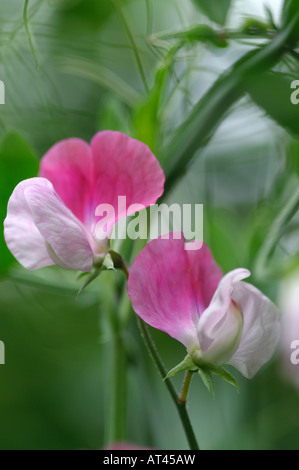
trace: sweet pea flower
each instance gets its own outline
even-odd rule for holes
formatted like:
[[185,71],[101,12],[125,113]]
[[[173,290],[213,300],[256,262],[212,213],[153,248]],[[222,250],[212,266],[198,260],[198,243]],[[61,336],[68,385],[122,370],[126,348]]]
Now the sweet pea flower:
[[[96,225],[100,218],[96,216],[96,209],[99,204],[109,204],[115,209],[115,218],[110,228],[120,219],[135,212],[140,208],[154,204],[163,191],[165,177],[158,161],[146,145],[119,132],[111,131],[105,131],[95,134],[90,145],[78,138],[71,138],[57,143],[45,154],[41,161],[39,176],[20,182],[14,190],[8,203],[7,216],[4,222],[4,233],[7,246],[18,261],[29,270],[56,264],[64,268],[89,272],[95,264],[105,256],[108,246],[108,239],[98,239],[96,235]],[[119,212],[118,196],[126,196],[126,206]],[[129,207],[134,204],[134,210]]]
[[252,378],[264,363],[268,361],[273,354],[279,339],[280,326],[277,309],[273,303],[255,287],[241,280],[251,275],[247,269],[240,268],[232,271],[223,276],[219,267],[215,262],[208,248],[205,244],[198,250],[186,250],[183,236],[179,239],[156,239],[148,243],[135,259],[129,271],[128,292],[134,311],[148,324],[167,333],[185,346],[194,364],[199,367],[206,365],[220,366],[224,364],[234,365],[246,378]]

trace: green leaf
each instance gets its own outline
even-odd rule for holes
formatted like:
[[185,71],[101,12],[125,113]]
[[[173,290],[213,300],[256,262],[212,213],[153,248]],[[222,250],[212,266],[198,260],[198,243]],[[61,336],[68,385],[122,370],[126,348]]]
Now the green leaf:
[[281,74],[268,72],[270,73],[265,73],[248,83],[247,90],[255,103],[265,110],[270,117],[292,134],[299,136],[299,105],[293,104],[291,101],[291,94],[297,90],[291,88],[292,79]]
[[227,371],[224,367],[218,366],[214,366],[210,368],[210,370],[211,372],[216,375],[223,379],[232,385],[239,391],[239,385],[237,381],[230,372]]
[[[283,5],[281,18],[282,22],[282,27],[286,27],[286,25],[290,23],[297,15],[297,19],[298,17],[299,8],[298,4],[298,0],[285,0]],[[293,40],[294,44],[299,40],[299,31],[298,27],[294,29],[291,39]]]
[[104,260],[100,260],[100,261],[97,265],[96,264],[94,269],[91,273],[81,273],[78,277],[78,279],[83,277],[87,275],[88,274],[88,276],[84,283],[81,287],[78,292],[77,297],[78,298],[79,296],[86,287],[101,274],[102,271],[111,270],[116,270],[115,267],[113,259],[110,253],[110,252],[105,256]]
[[167,379],[176,375],[181,372],[189,370],[193,372],[198,371],[199,374],[204,384],[214,398],[214,384],[212,374],[213,374],[223,379],[235,387],[236,387],[239,392],[239,386],[237,380],[233,377],[231,373],[227,371],[224,367],[206,363],[203,362],[196,365],[193,361],[189,354],[188,354],[182,362],[169,371],[165,379]]
[[76,276],[76,280],[80,280],[91,273],[87,272],[81,272]]
[[115,270],[119,269],[123,271],[126,276],[128,276],[128,269],[124,259],[120,254],[111,249],[110,249],[108,253],[110,256],[113,263],[114,270]]
[[221,25],[225,24],[228,12],[231,4],[231,0],[194,0],[194,2],[198,7],[208,18],[217,23]]
[[264,5],[264,9],[267,16],[268,21],[270,26],[275,30],[277,29],[277,27],[275,23],[272,11],[267,5]]
[[114,264],[112,257],[110,253],[107,253],[107,254],[104,259],[102,266],[102,270],[116,270]]
[[[4,138],[0,147],[0,218],[2,222],[6,216],[8,200],[17,184],[23,180],[37,175],[39,163],[30,146],[20,135],[14,132],[9,132]],[[15,260],[6,246],[3,234],[3,230],[0,230],[0,270],[4,270]]]
[[93,272],[89,273],[89,275],[84,283],[79,290],[77,295],[77,299],[86,287],[94,280],[98,277],[102,270],[102,266],[98,267],[96,267]]
[[242,27],[241,30],[244,34],[255,36],[259,36],[263,37],[267,32],[270,27],[273,27],[273,25],[258,20],[254,18],[246,18]]
[[199,368],[198,371],[199,375],[201,378],[204,384],[214,399],[214,384],[213,380],[212,375],[209,369],[204,368]]
[[155,77],[154,84],[147,96],[140,101],[136,109],[133,117],[133,121],[136,133],[136,138],[147,144],[154,153],[157,153],[159,146],[160,134],[161,126],[162,126],[159,112],[165,88],[171,72],[171,66],[173,62],[176,50],[176,48],[172,48],[166,55],[166,56],[158,68]]
[[187,355],[184,360],[168,372],[167,376],[164,378],[167,379],[176,375],[181,372],[188,370],[191,371],[195,371],[197,370],[197,366],[195,365],[193,361],[189,355]]

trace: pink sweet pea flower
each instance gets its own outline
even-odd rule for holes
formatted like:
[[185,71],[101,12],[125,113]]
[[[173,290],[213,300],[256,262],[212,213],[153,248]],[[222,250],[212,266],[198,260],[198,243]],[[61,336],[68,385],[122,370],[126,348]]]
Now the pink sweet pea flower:
[[[128,208],[133,204],[147,207],[154,204],[163,191],[165,177],[158,161],[146,145],[119,132],[104,131],[96,134],[89,145],[81,139],[73,138],[62,141],[53,146],[41,160],[39,177],[28,179],[18,184],[9,200],[7,215],[4,224],[4,233],[7,246],[18,261],[27,269],[34,269],[55,264],[67,269],[90,271],[95,263],[105,255],[108,245],[107,240],[96,239],[96,225],[99,219],[95,214],[98,204],[110,204],[115,210],[115,223],[121,218],[136,211]],[[126,196],[126,205],[122,213],[118,209],[118,196]]]
[[279,338],[280,325],[278,319],[278,311],[272,302],[256,288],[242,280],[250,275],[249,271],[242,268],[233,270],[222,277],[222,273],[205,244],[198,250],[190,251],[185,249],[184,239],[167,239],[159,238],[148,243],[135,259],[129,271],[128,292],[134,311],[148,324],[163,331],[184,344],[195,365],[210,364],[215,365],[232,364],[247,378],[253,377],[263,364],[268,361],[274,352]]

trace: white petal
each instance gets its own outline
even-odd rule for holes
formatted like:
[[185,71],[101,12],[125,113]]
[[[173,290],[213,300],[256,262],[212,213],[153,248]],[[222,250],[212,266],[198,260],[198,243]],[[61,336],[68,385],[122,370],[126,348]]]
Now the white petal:
[[4,235],[8,248],[19,262],[27,269],[36,269],[54,264],[47,251],[45,240],[36,226],[33,220],[32,214],[24,195],[24,190],[32,185],[36,185],[41,188],[48,188],[52,186],[50,182],[43,178],[32,178],[23,181],[16,186],[8,202],[7,216],[4,222]]
[[246,378],[252,378],[261,367],[265,363],[271,358],[276,348],[280,335],[280,326],[278,309],[265,295],[252,285],[242,282],[238,282],[233,289],[233,299],[239,303],[243,311],[244,325],[242,334],[238,348],[228,363],[236,367]]
[[[24,195],[28,205],[30,207],[35,225],[50,247],[48,247],[48,253],[53,259],[58,264],[65,268],[86,271],[91,271],[93,260],[93,253],[88,238],[88,234],[83,225],[65,205],[54,190],[53,186],[49,183],[51,186],[41,188],[39,185],[31,185],[25,188]],[[51,256],[52,249],[56,256]]]
[[220,282],[208,308],[204,311],[199,320],[197,327],[198,334],[200,345],[202,351],[207,351],[214,341],[218,340],[221,331],[220,327],[225,322],[231,302],[231,298],[234,284],[244,278],[249,276],[250,272],[246,269],[240,268],[227,273]]
[[[211,331],[209,331],[209,336],[210,344],[208,349],[195,352],[195,356],[192,356],[195,363],[198,361],[202,361],[211,364],[221,365],[227,362],[232,356],[238,346],[242,331],[243,325],[243,319],[242,312],[239,306],[236,302],[230,302],[227,312],[219,323],[215,325]],[[203,327],[199,332],[199,340],[206,335]]]

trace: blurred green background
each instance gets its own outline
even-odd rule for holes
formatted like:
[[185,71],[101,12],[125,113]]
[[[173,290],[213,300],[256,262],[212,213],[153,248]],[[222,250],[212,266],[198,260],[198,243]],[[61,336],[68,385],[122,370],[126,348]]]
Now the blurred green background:
[[[187,149],[181,160],[175,180],[165,195],[166,202],[204,203],[204,235],[224,272],[242,266],[252,270],[252,281],[276,302],[281,280],[299,264],[299,218],[287,217],[269,257],[264,258],[266,240],[271,238],[273,224],[298,188],[299,156],[299,107],[290,103],[290,83],[299,77],[299,67],[296,38],[292,50],[287,50],[263,72],[253,69],[249,80],[242,79],[242,92],[231,101],[223,99],[211,115],[215,123],[195,146],[194,158],[188,148],[190,133],[179,127],[222,73],[248,52],[276,39],[276,27],[283,27],[289,2],[248,0],[29,0],[28,5],[21,0],[0,3],[0,79],[5,83],[5,105],[0,105],[0,216],[5,219],[8,198],[18,181],[37,175],[39,160],[47,149],[59,140],[73,136],[89,141],[96,132],[103,129],[120,130],[146,142],[159,158],[167,176],[172,177],[172,155],[166,151],[174,136],[179,136],[180,147]],[[28,272],[17,264],[8,251],[1,233],[0,246],[0,338],[5,344],[6,364],[0,366],[0,449],[56,449],[101,448],[109,442],[108,425],[111,393],[112,341],[108,318],[118,305],[124,277],[119,273],[104,273],[76,299],[80,283],[76,278],[77,274],[54,267]],[[192,383],[188,408],[201,447],[207,449],[299,449],[299,396],[295,386],[283,379],[280,357],[278,353],[250,382],[233,370],[240,383],[240,392],[216,379],[216,398],[212,399],[197,376]],[[142,343],[132,313],[123,337],[127,355],[127,440],[162,449],[187,449],[187,443],[175,409]],[[150,330],[168,370],[181,360],[185,352],[180,344],[161,332]],[[203,128],[207,116],[199,107],[197,120]],[[180,389],[182,376],[175,376],[175,383]],[[122,308],[127,308],[128,299],[122,296]],[[239,68],[229,74],[238,78]],[[211,97],[204,109],[215,103]],[[280,16],[284,2],[286,14]]]

